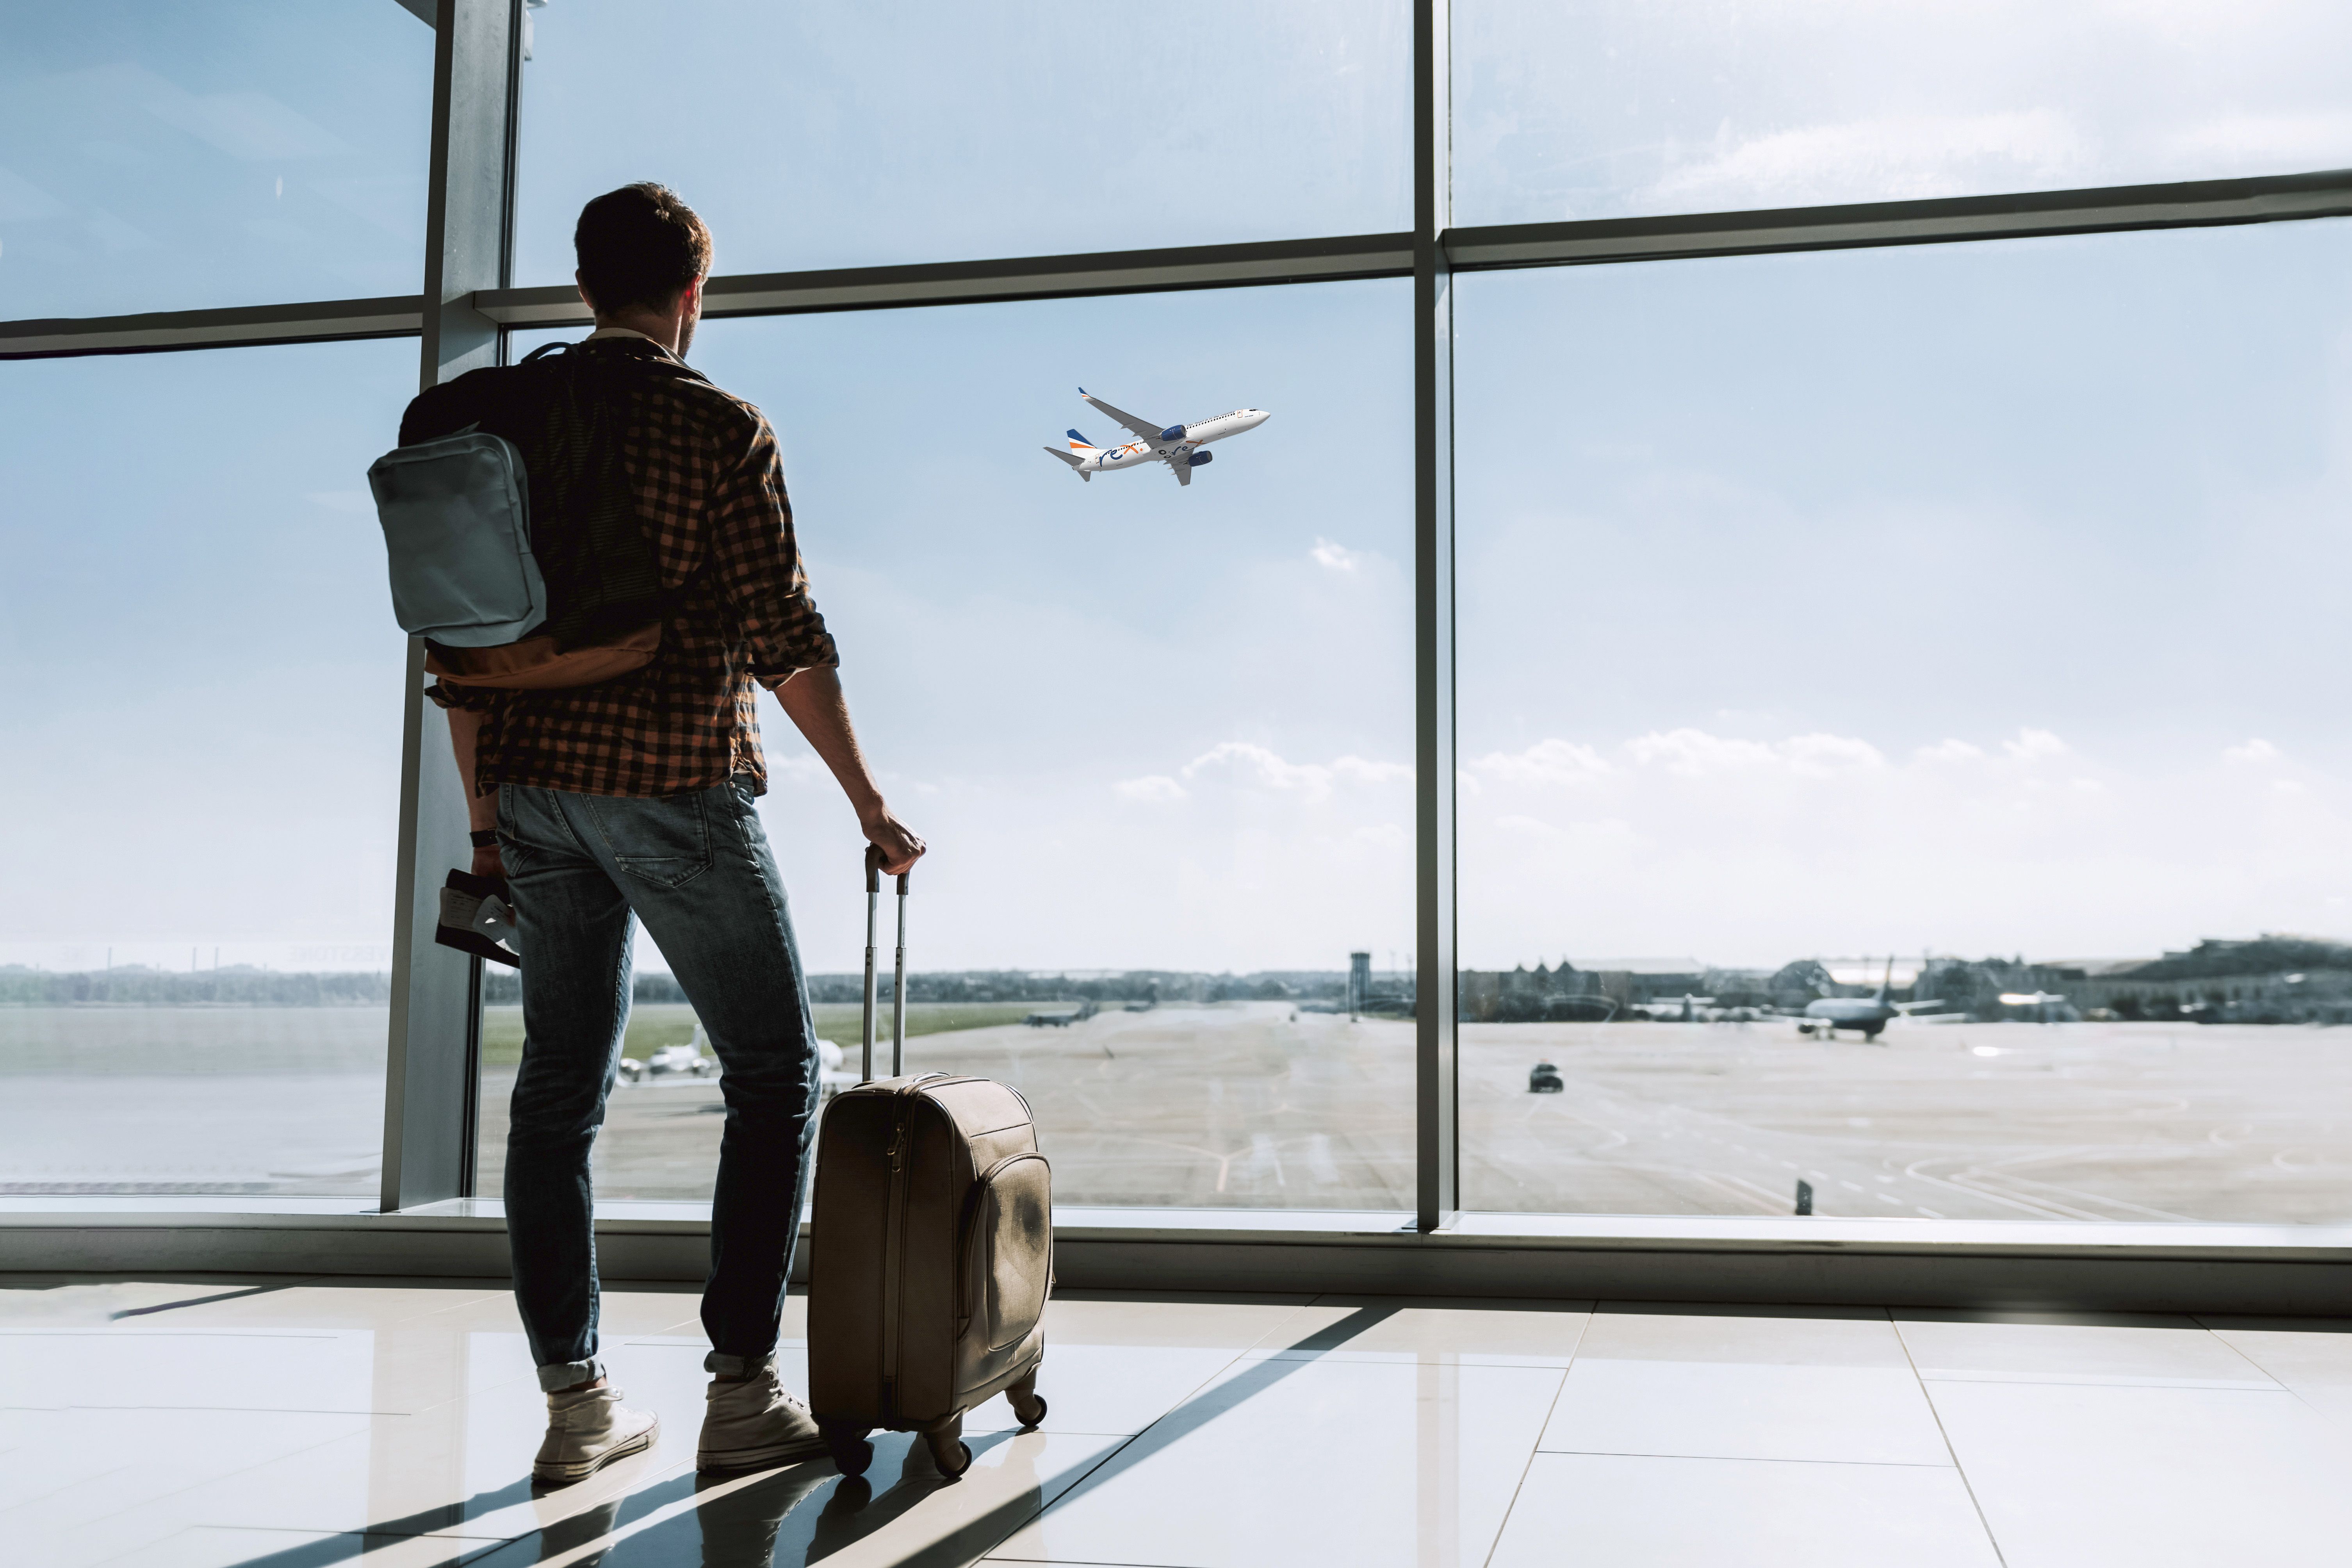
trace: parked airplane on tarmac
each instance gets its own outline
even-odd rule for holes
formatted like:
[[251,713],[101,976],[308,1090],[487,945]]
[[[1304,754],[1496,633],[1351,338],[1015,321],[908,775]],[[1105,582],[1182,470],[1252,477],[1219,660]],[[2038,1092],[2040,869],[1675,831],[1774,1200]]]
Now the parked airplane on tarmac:
[[1044,449],[1076,470],[1082,479],[1090,481],[1094,473],[1139,466],[1154,461],[1167,462],[1181,485],[1189,486],[1192,468],[1210,463],[1213,455],[1202,448],[1209,443],[1254,429],[1270,416],[1265,410],[1245,408],[1192,424],[1160,426],[1116,407],[1079,389],[1081,399],[1132,433],[1138,439],[1108,448],[1095,446],[1075,428],[1068,430],[1068,449],[1048,447]]

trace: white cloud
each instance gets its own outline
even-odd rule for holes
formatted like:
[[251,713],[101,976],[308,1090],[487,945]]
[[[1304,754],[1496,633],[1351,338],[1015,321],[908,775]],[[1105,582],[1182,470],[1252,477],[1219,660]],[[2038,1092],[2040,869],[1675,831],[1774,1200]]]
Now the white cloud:
[[1312,559],[1319,565],[1329,571],[1344,574],[1356,573],[1371,559],[1368,554],[1349,549],[1327,538],[1318,536],[1309,552]]
[[1637,200],[1638,210],[1711,210],[1722,206],[1796,205],[1863,199],[1923,198],[2040,184],[2091,165],[2093,151],[2069,118],[2059,110],[2044,109],[1970,116],[1889,116],[1770,132],[1731,143],[1711,158],[1672,170]]
[[1329,795],[1333,770],[1318,764],[1294,764],[1265,747],[1244,742],[1229,742],[1221,743],[1187,764],[1181,772],[1185,779],[1221,775],[1226,783],[1241,787],[1297,793],[1313,801]]
[[2183,129],[2164,139],[2168,150],[2178,158],[2208,163],[2262,163],[2287,167],[2340,166],[2352,153],[2352,115],[2338,110],[2293,114],[2242,114],[2219,117]]
[[1187,798],[1187,791],[1175,779],[1163,775],[1149,775],[1116,783],[1113,787],[1116,794],[1123,799],[1144,803],[1171,803]]
[[1892,755],[1864,738],[1825,733],[1759,740],[1686,728],[1610,741],[1555,737],[1468,763],[1481,788],[1461,795],[1463,951],[1466,963],[1507,965],[1555,951],[1694,951],[1719,963],[1777,963],[1810,952],[1910,950],[2147,953],[2219,931],[2339,928],[2340,869],[2352,857],[2352,784],[2300,768],[2288,779],[2277,748],[2256,741],[2128,765],[2029,726],[1992,743],[1955,737]]
[[1350,782],[1374,785],[1411,781],[1413,776],[1413,768],[1407,764],[1375,762],[1347,754],[1336,760],[1331,767],[1335,776]]
[[1817,777],[1883,765],[1885,758],[1874,745],[1859,739],[1820,733],[1801,735],[1776,743],[1720,737],[1695,729],[1685,728],[1665,732],[1654,732],[1626,742],[1624,750],[1638,766],[1661,766],[1676,776],[1687,778],[1764,770]]
[[1475,775],[1483,775],[1508,783],[1571,784],[1597,780],[1611,772],[1610,764],[1592,747],[1556,739],[1547,739],[1517,753],[1494,752],[1468,763]]

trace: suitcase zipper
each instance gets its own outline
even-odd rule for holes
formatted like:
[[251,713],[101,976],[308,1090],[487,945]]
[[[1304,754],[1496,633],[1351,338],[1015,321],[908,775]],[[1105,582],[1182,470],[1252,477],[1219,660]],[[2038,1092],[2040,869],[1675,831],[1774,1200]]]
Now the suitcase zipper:
[[883,1303],[882,1408],[885,1426],[895,1426],[898,1417],[897,1386],[902,1304],[904,1230],[907,1188],[907,1146],[910,1131],[912,1086],[897,1093],[887,1153],[889,1188],[887,1210]]

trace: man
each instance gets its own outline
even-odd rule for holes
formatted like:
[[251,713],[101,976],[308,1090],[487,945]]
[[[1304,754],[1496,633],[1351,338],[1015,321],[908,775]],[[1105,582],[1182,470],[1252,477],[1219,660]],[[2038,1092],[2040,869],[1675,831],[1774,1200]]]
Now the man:
[[[575,229],[579,287],[597,328],[572,353],[608,357],[625,398],[624,469],[669,602],[658,654],[640,670],[590,688],[497,691],[445,679],[429,693],[447,710],[461,775],[470,781],[475,874],[509,878],[520,920],[526,1046],[512,1095],[504,1191],[517,1298],[551,1412],[534,1475],[567,1482],[652,1445],[656,1417],[625,1406],[596,1358],[598,1301],[589,1164],[629,1015],[633,915],[661,946],[719,1054],[726,1112],[713,1207],[712,1259],[702,1304],[712,1380],[698,1454],[703,1469],[761,1466],[824,1451],[810,1413],[778,1384],[773,1352],[809,1169],[819,1079],[813,1031],[784,892],[752,802],[766,786],[756,699],[764,685],[832,772],[892,874],[912,866],[925,846],[892,816],[860,752],[837,678],[835,647],[807,593],[773,433],[758,410],[684,368],[712,254],[708,229],[671,191],[645,183],[589,202]],[[404,419],[404,446],[484,419],[495,371],[426,392]]]

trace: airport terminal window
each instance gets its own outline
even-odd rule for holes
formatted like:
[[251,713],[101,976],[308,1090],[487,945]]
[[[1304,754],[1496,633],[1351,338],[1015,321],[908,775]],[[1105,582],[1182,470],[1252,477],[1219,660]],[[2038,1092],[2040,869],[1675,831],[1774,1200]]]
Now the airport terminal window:
[[247,0],[236,5],[161,5],[121,0],[90,0],[70,5],[12,5],[0,18],[0,318],[34,319],[415,293],[421,287],[434,34],[394,0]]
[[0,653],[10,697],[0,708],[0,810],[11,824],[0,889],[0,1194],[149,1193],[373,1194],[381,1154],[404,639],[388,612],[380,537],[362,477],[415,386],[415,343],[393,342],[15,363],[0,367],[0,470],[9,477],[0,521]]
[[2256,7],[2214,0],[2138,6],[2044,0],[1937,0],[1896,5],[1818,5],[1794,0],[1696,0],[1664,6],[1626,0],[1564,6],[1543,0],[1460,0],[1454,7],[1456,120],[1453,142],[1455,216],[1468,225],[1753,209],[2113,185],[2331,169],[2352,163],[2352,12],[2331,0],[2286,0]]
[[[912,879],[908,1070],[975,1070],[1013,1084],[1035,1104],[1062,1203],[1396,1209],[1412,1203],[1412,1030],[1398,978],[1412,933],[1409,284],[1385,281],[705,323],[690,358],[720,384],[761,405],[777,427],[816,600],[842,643],[845,683],[893,804],[934,846]],[[855,1067],[864,918],[859,837],[838,792],[772,705],[762,715],[774,784],[762,805],[815,987],[819,1026]],[[706,1198],[720,1119],[709,1080],[654,1070],[617,1089],[599,1147],[601,1197]],[[1083,479],[1047,453],[1071,427],[1106,447],[1129,434],[1079,401],[1074,374],[1094,393],[1150,420],[1194,422],[1243,405],[1271,411],[1266,424],[1220,444],[1183,488],[1163,464]],[[493,1005],[488,1019],[480,1190],[496,1192],[505,1100],[521,1031],[515,1009]],[[656,975],[641,987],[632,1056],[692,1040],[692,1015]],[[1369,952],[1371,984],[1349,1016],[1349,953]]]
[[1462,1165],[1467,1207],[1566,1212],[1790,1214],[1805,1184],[1814,1214],[1955,1218],[2338,1222],[2349,1215],[2352,947],[2284,933],[2341,933],[2352,910],[2352,745],[2326,691],[2352,647],[2338,599],[2352,552],[2345,528],[2351,223],[2296,225],[1490,274],[1460,281]]
[[931,0],[884,7],[728,0],[666,10],[657,29],[626,0],[565,0],[532,14],[532,58],[524,74],[516,280],[528,284],[570,279],[572,221],[588,197],[653,172],[680,191],[713,226],[719,271],[739,273],[1396,231],[1411,226],[1411,10],[1400,0],[1316,0],[1276,6],[1215,5],[1154,20],[1072,1],[980,8]]

